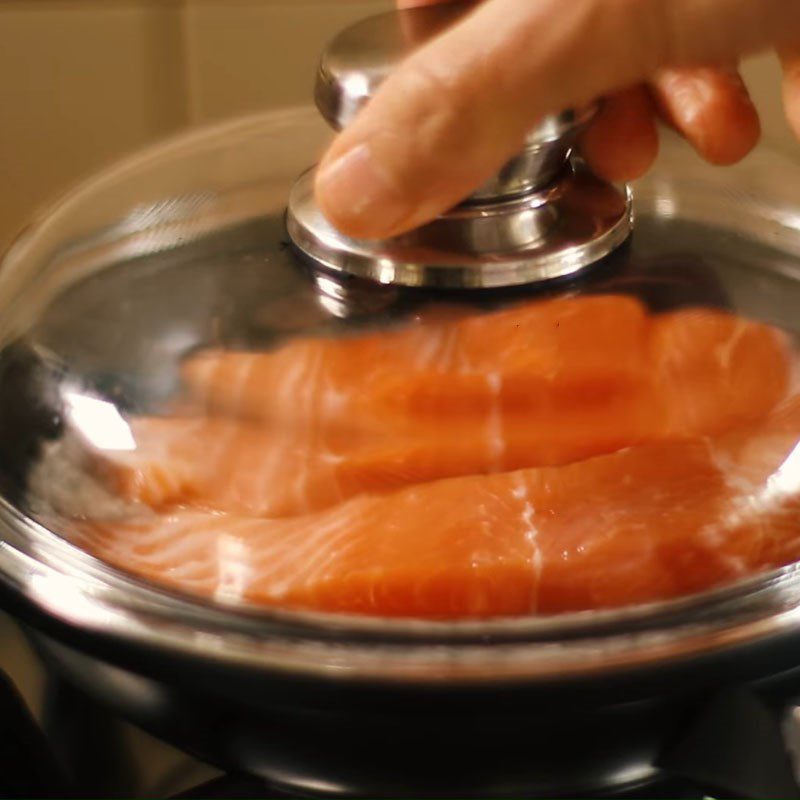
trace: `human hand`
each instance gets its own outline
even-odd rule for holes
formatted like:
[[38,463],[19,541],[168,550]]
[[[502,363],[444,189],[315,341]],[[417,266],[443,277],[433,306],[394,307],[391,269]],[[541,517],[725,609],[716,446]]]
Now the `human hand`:
[[[351,126],[338,136],[320,164],[315,191],[325,215],[342,231],[358,238],[385,238],[415,228],[450,208],[490,178],[521,148],[525,135],[542,116],[604,96],[603,109],[581,139],[580,150],[595,171],[610,180],[632,180],[646,172],[656,157],[658,146],[657,115],[681,132],[709,162],[726,165],[742,158],[755,146],[760,134],[758,115],[734,66],[742,56],[774,47],[785,65],[784,100],[789,122],[800,137],[800,1],[790,0],[483,0],[463,21],[413,55],[389,79]],[[399,0],[401,7],[428,5],[448,0]]]

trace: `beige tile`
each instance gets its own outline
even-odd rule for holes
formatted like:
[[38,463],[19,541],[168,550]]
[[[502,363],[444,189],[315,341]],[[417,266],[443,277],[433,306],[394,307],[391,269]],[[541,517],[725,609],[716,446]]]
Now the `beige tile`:
[[187,0],[187,21],[186,28],[190,83],[190,102],[193,121],[203,121],[256,110],[310,102],[316,65],[325,42],[348,23],[390,6],[387,0],[288,0],[267,2],[255,0],[232,0],[224,3],[212,0]]
[[3,115],[0,131],[0,242],[6,240],[30,212],[53,194],[107,162],[186,123],[186,115],[180,5],[172,2],[148,3],[37,2],[38,0],[0,4],[0,96],[3,101]]

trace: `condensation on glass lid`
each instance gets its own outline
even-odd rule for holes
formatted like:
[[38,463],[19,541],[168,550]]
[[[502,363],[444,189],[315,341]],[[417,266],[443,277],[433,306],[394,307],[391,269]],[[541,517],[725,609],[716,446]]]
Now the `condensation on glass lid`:
[[606,292],[530,299],[483,311],[443,303],[426,307],[385,330],[349,328],[340,335],[298,334],[257,349],[218,345],[189,352],[180,364],[180,391],[159,413],[123,412],[94,395],[65,389],[68,432],[47,446],[31,480],[50,505],[43,518],[96,556],[124,570],[177,589],[237,603],[373,615],[435,619],[485,618],[619,607],[694,594],[797,559],[800,555],[800,401],[794,376],[798,356],[793,339],[781,330],[740,314],[691,304],[656,312],[633,293]]

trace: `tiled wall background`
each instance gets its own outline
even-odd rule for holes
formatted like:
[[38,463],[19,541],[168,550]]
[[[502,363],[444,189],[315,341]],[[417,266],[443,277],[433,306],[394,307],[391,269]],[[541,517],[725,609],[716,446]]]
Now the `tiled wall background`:
[[[325,40],[348,21],[389,5],[388,0],[0,0],[0,187],[0,245],[9,240],[33,209],[89,172],[131,150],[190,125],[250,111],[307,102],[317,56]],[[767,122],[767,138],[774,146],[796,151],[782,117],[777,67],[770,58],[748,63],[746,73]]]

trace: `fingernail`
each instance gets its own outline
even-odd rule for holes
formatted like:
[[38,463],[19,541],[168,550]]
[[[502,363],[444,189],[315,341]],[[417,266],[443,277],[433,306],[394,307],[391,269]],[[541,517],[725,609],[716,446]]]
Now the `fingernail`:
[[324,207],[329,210],[337,222],[356,232],[366,231],[377,236],[398,226],[409,213],[396,187],[386,172],[375,160],[368,144],[360,144],[350,150],[320,171],[317,177],[316,188]]

